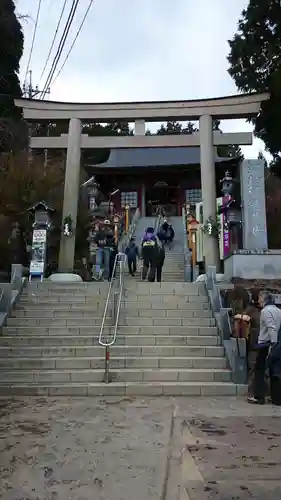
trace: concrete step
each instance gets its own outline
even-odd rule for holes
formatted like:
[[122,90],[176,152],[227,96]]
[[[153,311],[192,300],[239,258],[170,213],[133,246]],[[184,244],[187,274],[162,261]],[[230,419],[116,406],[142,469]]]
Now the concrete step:
[[[203,327],[216,326],[215,318],[189,318],[159,317],[130,317],[121,312],[119,320],[119,330],[123,326],[130,326],[134,327],[139,326],[188,326]],[[94,317],[74,317],[58,318],[54,316],[45,318],[43,317],[39,318],[26,316],[21,318],[13,317],[9,317],[7,321],[7,326],[30,326],[28,327],[37,326],[50,326],[48,327],[57,326],[65,327],[80,326],[86,326],[101,325],[102,320],[102,316]],[[105,320],[105,324],[109,326],[113,324],[109,311]]]
[[[104,311],[104,307],[97,309],[87,308],[86,310],[83,308],[77,309],[66,308],[62,309],[52,308],[36,308],[26,307],[24,308],[18,308],[12,311],[11,317],[20,319],[28,317],[37,318],[79,318],[90,319],[97,316],[97,315],[102,316]],[[146,309],[138,308],[138,304],[134,307],[122,304],[121,311],[122,314],[126,314],[131,317],[143,317],[148,318],[152,317],[179,318],[196,318],[200,319],[208,318],[212,318],[212,311],[208,309],[197,310],[195,311],[191,309],[167,309],[162,307],[162,309],[151,309],[153,308]]]
[[0,383],[0,394],[3,396],[19,396],[23,395],[42,396],[123,396],[158,396],[162,395],[171,396],[207,396],[211,397],[226,396],[233,396],[246,393],[246,386],[241,386],[226,382],[176,382],[153,382],[133,382],[129,383],[119,382],[115,382],[110,384],[98,383],[80,383],[40,384],[31,384],[17,383],[12,385],[8,384]]
[[190,303],[195,310],[201,307],[201,304],[208,304],[209,309],[210,307],[209,300],[207,296],[199,295],[192,295],[186,296],[179,294],[148,295],[150,294],[141,293],[137,290],[132,290],[130,291],[126,291],[124,295],[124,300],[133,299],[138,302],[139,302],[142,307],[144,303],[148,303],[148,301],[152,303],[154,308],[154,304],[170,304],[171,308],[177,308],[178,304],[181,308],[186,304]]
[[[165,357],[159,356],[140,357],[119,355],[121,356],[112,356],[110,360],[110,366],[112,370],[121,368],[142,369],[140,368],[171,369],[223,369],[227,368],[227,363],[225,357],[185,356],[169,356]],[[41,357],[6,357],[0,358],[0,382],[1,380],[1,370],[65,370],[88,369],[104,369],[105,359],[104,354],[97,356],[91,356],[91,355],[79,357],[80,356],[72,357],[53,356]]]
[[[221,346],[195,346],[173,345],[165,346],[156,345],[128,346],[123,346],[114,345],[111,349],[111,356],[154,356],[170,357],[171,356],[180,356],[217,357],[224,356],[224,348]],[[11,346],[13,347],[0,345],[0,357],[10,356],[11,357],[29,357],[60,356],[64,357],[102,356],[104,355],[104,348],[101,346],[77,346],[73,345],[63,346]]]
[[[118,329],[118,336],[123,334],[124,335],[130,334],[139,335],[141,334],[146,335],[174,335],[197,336],[218,336],[218,331],[217,327],[206,327],[198,326],[194,327],[178,326],[159,326],[156,328],[153,326],[127,326],[126,325]],[[42,327],[44,326],[32,326],[34,327],[17,325],[15,326],[7,326],[3,328],[4,335],[18,335],[22,336],[29,335],[89,335],[98,336],[100,331],[100,326],[88,326],[72,327],[50,326]],[[113,327],[107,327],[103,330],[105,334],[111,334],[113,330]]]
[[[135,309],[144,310],[154,309],[163,310],[180,310],[179,314],[185,310],[189,311],[199,312],[205,310],[210,310],[210,305],[208,301],[192,302],[186,302],[185,298],[181,299],[176,296],[167,296],[159,300],[157,296],[149,297],[142,296],[138,301],[132,300],[128,297],[127,299],[122,298],[122,307],[128,310],[137,310]],[[97,306],[97,304],[93,305],[88,303],[84,304],[80,302],[76,303],[72,302],[62,302],[54,304],[48,301],[24,302],[21,300],[17,305],[15,310],[17,311],[21,310],[28,311],[44,310],[49,311],[87,311],[92,312],[94,307],[98,310],[104,308],[105,302]]]
[[[138,335],[134,334],[122,335],[118,334],[116,338],[116,345],[138,346],[147,345],[179,345],[202,346],[212,346],[221,345],[221,340],[219,336],[197,336],[175,335]],[[0,345],[5,346],[53,346],[72,345],[76,346],[99,345],[98,341],[99,337],[91,335],[27,335],[25,336],[13,335],[1,337]]]
[[[194,300],[194,297],[199,298],[207,298],[207,293],[203,290],[196,290],[190,291],[183,288],[175,287],[175,283],[172,281],[168,283],[163,282],[161,283],[150,283],[147,281],[140,280],[139,282],[137,277],[136,279],[128,279],[125,284],[124,296],[126,297],[134,291],[135,295],[156,296],[180,296]],[[26,294],[22,296],[21,301],[33,301],[40,300],[52,302],[57,302],[76,301],[94,303],[104,301],[106,300],[107,294],[102,295],[86,294],[79,292],[71,294],[65,294],[43,292],[39,294]],[[185,285],[185,282],[179,282],[178,280],[177,285]],[[159,288],[159,285],[166,286],[166,288]]]
[[[210,304],[207,295],[192,295],[177,293],[166,293],[161,291],[161,294],[150,294],[149,291],[134,289],[134,287],[129,290],[128,288],[124,293],[124,300],[128,299],[132,300],[132,293],[136,301],[143,300],[147,302],[148,298],[155,303],[164,302],[162,303],[168,302],[186,304],[184,303],[201,304],[201,303]],[[22,297],[20,301],[21,305],[32,304],[59,304],[63,305],[74,304],[85,304],[94,306],[98,304],[105,304],[105,298],[103,301],[99,300],[97,301],[94,297],[76,296],[69,296],[63,295],[58,297],[52,296],[49,297],[45,296]],[[143,284],[143,282],[139,282],[139,284]],[[134,283],[138,285],[138,282]]]
[[132,287],[139,295],[143,294],[156,295],[181,295],[194,296],[199,295],[208,296],[204,285],[200,284],[189,283],[183,282],[185,283],[156,283],[150,283],[146,281],[142,282],[136,282],[133,280],[127,282],[125,287],[125,291],[131,291]]
[[67,290],[59,289],[51,289],[47,287],[41,289],[37,289],[24,291],[22,295],[23,297],[44,296],[48,297],[53,296],[57,297],[63,295],[71,297],[74,295],[92,297],[99,299],[106,296],[108,291],[109,285],[108,281],[105,286],[102,290],[98,288],[80,289]]
[[[173,382],[177,381],[182,382],[231,382],[231,372],[227,369],[148,369],[123,369],[111,370],[111,380],[122,382]],[[17,382],[24,383],[61,383],[70,382],[79,383],[84,382],[88,383],[97,382],[102,382],[104,377],[104,369],[87,369],[83,370],[44,370],[40,371],[28,370],[0,371],[1,383],[13,383]]]
[[97,292],[101,291],[103,293],[108,287],[108,282],[69,282],[65,283],[59,282],[54,282],[47,280],[42,281],[37,283],[33,282],[28,284],[26,290],[31,292],[37,290],[37,291],[48,290],[56,292],[64,293],[68,291],[71,293],[74,291],[79,290],[82,292],[93,291]]
[[44,295],[22,296],[19,303],[24,304],[40,303],[45,304],[73,304],[77,303],[82,304],[90,304],[94,305],[99,304],[105,304],[106,297],[101,298],[97,298],[93,296],[89,296],[79,295],[80,296],[63,294],[56,296],[52,295],[48,296],[49,295]]

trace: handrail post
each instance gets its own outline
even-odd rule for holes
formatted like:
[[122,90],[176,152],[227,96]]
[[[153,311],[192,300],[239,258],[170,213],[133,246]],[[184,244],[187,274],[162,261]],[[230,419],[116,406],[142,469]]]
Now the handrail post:
[[117,308],[117,302],[118,292],[114,292],[113,297],[112,315],[113,322],[113,326],[114,326],[116,322]]
[[[119,318],[120,312],[121,302],[123,290],[123,273],[126,259],[126,255],[123,253],[118,253],[115,258],[112,276],[109,286],[100,332],[99,339],[99,344],[105,348],[105,368],[103,381],[106,383],[110,383],[112,380],[110,374],[110,347],[115,343],[116,339]],[[118,291],[113,290],[112,303],[113,335],[111,335],[111,340],[103,340],[103,333],[105,325],[106,317],[110,300],[112,289],[113,283],[115,279],[115,273],[117,265],[119,265],[120,271],[118,282]]]
[[105,348],[105,365],[104,380],[103,378],[104,382],[105,383],[109,384],[111,380],[110,377],[110,370],[109,366],[110,362],[110,355],[109,346],[106,345]]

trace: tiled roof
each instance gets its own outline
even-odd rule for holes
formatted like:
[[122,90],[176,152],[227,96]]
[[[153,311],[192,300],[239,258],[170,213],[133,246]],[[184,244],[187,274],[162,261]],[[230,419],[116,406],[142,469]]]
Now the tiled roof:
[[[200,164],[200,147],[186,147],[170,148],[166,148],[137,148],[115,149],[111,149],[107,162],[91,166],[102,168],[115,168],[138,167],[167,166],[178,165],[189,165]],[[234,159],[232,158],[226,158],[216,157],[215,159],[216,163],[225,162]]]

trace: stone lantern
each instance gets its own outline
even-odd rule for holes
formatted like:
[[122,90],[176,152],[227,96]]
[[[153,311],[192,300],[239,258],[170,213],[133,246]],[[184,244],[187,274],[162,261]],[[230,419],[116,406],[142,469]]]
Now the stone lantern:
[[32,207],[28,208],[28,211],[32,214],[34,218],[33,227],[35,229],[50,229],[50,228],[52,224],[51,215],[54,211],[54,209],[48,205],[45,201],[40,201],[33,205]]
[[224,178],[220,181],[222,186],[221,190],[223,195],[223,201],[222,205],[219,210],[219,213],[223,215],[223,225],[222,229],[224,248],[224,257],[226,257],[235,249],[239,246],[239,233],[241,229],[241,207],[240,203],[235,199],[233,195],[236,182],[233,178],[231,174],[227,171],[225,174]]
[[231,175],[229,171],[226,171],[224,178],[220,181],[220,182],[222,186],[221,190],[223,194],[224,197],[228,197],[232,195],[235,183],[235,182]]
[[47,239],[48,230],[50,229],[52,224],[51,215],[55,210],[44,201],[40,201],[27,210],[34,216],[33,229],[31,255],[29,274],[29,278],[30,282],[33,277],[37,277],[43,280],[45,271],[46,263]]

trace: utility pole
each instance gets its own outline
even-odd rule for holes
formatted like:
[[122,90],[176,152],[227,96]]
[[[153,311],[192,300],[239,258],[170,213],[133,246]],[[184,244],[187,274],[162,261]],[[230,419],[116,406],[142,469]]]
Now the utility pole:
[[[50,94],[50,88],[49,88],[44,91],[39,89],[38,85],[34,88],[33,89],[32,78],[32,70],[29,70],[28,75],[29,73],[29,82],[24,82],[23,87],[23,96],[29,99],[34,99],[40,97],[41,95],[45,96],[46,94]],[[31,163],[32,161],[32,153],[31,144],[32,130],[30,125],[29,127],[29,137],[28,158],[28,162]],[[48,165],[47,164],[48,158],[48,153],[47,149],[45,149],[44,154],[45,155],[44,166]]]
[[50,88],[49,88],[45,90],[46,91],[40,90],[38,85],[34,88],[33,89],[32,78],[32,70],[29,70],[28,75],[29,73],[29,82],[24,82],[23,87],[23,96],[29,99],[34,99],[40,97],[43,93],[44,97],[46,94],[50,94]]

